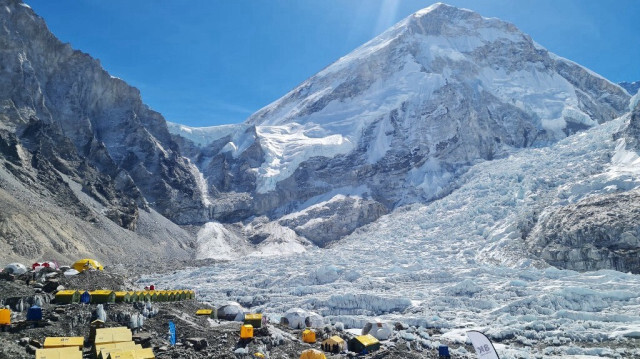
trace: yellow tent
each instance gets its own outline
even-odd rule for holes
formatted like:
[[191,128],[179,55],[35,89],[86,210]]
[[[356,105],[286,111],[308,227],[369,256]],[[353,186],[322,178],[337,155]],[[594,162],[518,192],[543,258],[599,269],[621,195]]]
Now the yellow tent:
[[138,300],[138,296],[137,292],[133,291],[126,292],[129,294],[129,301],[132,302],[137,302]]
[[346,343],[341,337],[337,336],[332,336],[322,342],[321,347],[323,350],[327,352],[338,353],[342,351],[346,350]]
[[90,269],[99,270],[103,270],[103,266],[97,261],[93,259],[89,259],[85,258],[86,259],[81,259],[75,262],[72,267],[79,272],[84,272],[82,271]]
[[302,338],[303,342],[308,343],[315,343],[316,341],[316,333],[313,331],[309,329],[305,329],[302,333]]
[[55,299],[56,303],[60,304],[64,304],[77,303],[80,301],[80,293],[76,290],[61,290],[63,291],[58,291],[55,295]]
[[255,328],[261,328],[262,322],[262,314],[256,313],[251,313],[249,314],[245,314],[244,320],[244,324],[250,324]]
[[128,292],[124,291],[116,291],[115,294],[115,302],[119,302],[117,303],[124,302],[130,302],[131,295]]
[[141,302],[146,302],[151,301],[151,292],[147,291],[139,291],[135,293],[138,295],[138,301]]
[[241,330],[240,335],[241,339],[248,339],[253,337],[253,326],[249,325],[243,325],[241,328]]
[[90,296],[90,300],[92,304],[109,303],[114,303],[116,299],[116,295],[114,291],[108,290],[95,290],[89,292]]
[[326,359],[326,356],[320,351],[313,349],[310,349],[303,351],[300,356],[300,359]]

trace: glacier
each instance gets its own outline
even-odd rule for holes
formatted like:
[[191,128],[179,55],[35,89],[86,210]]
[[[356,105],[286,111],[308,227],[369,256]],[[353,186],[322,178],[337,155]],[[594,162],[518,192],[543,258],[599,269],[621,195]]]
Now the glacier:
[[200,298],[218,305],[230,300],[260,298],[250,309],[262,312],[277,319],[290,308],[297,307],[322,314],[326,321],[344,323],[347,328],[360,328],[372,317],[424,327],[436,327],[444,331],[441,340],[465,343],[464,331],[473,329],[483,331],[498,344],[498,351],[506,357],[523,358],[562,357],[573,355],[609,357],[631,357],[640,355],[636,341],[640,327],[640,276],[611,270],[601,270],[583,273],[554,268],[528,254],[522,225],[549,208],[575,202],[598,193],[622,192],[639,184],[636,167],[627,165],[636,159],[624,154],[619,141],[612,136],[625,127],[629,119],[627,115],[563,139],[548,147],[515,151],[505,158],[476,164],[458,180],[458,188],[449,195],[427,204],[415,204],[399,208],[325,249],[310,249],[305,252],[277,258],[248,258],[214,262],[207,266],[182,270],[169,274],[145,276],[140,281],[196,289]]

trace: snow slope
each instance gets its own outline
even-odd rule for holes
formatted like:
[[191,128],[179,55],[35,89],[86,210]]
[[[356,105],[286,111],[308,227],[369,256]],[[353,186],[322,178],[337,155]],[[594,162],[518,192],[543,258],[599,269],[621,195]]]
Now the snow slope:
[[[623,169],[629,161],[621,160],[620,149],[612,137],[628,119],[624,117],[562,140],[547,148],[521,150],[506,158],[474,165],[459,181],[459,188],[450,195],[426,205],[414,205],[400,209],[357,231],[328,249],[316,250],[277,259],[268,258],[215,264],[142,279],[166,286],[197,288],[200,297],[217,304],[240,298],[249,303],[256,297],[253,308],[276,316],[294,307],[316,311],[332,322],[340,321],[351,327],[361,327],[370,315],[426,327],[441,327],[447,340],[464,340],[463,330],[479,329],[495,340],[508,340],[506,346],[499,345],[498,350],[504,356],[517,358],[562,357],[578,355],[618,358],[638,357],[640,350],[634,340],[640,331],[640,276],[607,270],[585,273],[552,268],[526,255],[521,228],[544,208],[574,202],[593,194],[621,190],[611,185],[639,181],[638,172]],[[202,279],[215,277],[213,283]]]

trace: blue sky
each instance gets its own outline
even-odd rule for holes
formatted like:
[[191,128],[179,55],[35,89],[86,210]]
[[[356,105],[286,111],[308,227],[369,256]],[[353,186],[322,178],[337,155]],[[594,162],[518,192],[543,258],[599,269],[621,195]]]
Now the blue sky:
[[[194,126],[205,126],[241,122],[252,113],[280,97],[309,77],[410,14],[433,3],[429,1],[406,0],[150,0],[77,0],[62,2],[47,0],[25,0],[47,23],[54,34],[63,41],[99,59],[106,70],[140,89],[145,103],[163,114],[167,120]],[[474,10],[487,17],[497,17],[514,24],[552,52],[581,64],[615,82],[640,80],[640,40],[640,0],[449,0],[449,4]]]

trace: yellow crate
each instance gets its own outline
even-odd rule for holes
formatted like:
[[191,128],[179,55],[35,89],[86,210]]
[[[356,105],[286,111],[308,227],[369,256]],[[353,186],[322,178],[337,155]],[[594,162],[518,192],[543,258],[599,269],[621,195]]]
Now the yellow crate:
[[46,348],[52,348],[73,347],[77,347],[81,349],[84,344],[84,337],[46,337],[43,345],[45,349]]
[[55,348],[37,349],[36,352],[35,359],[82,359],[82,352],[78,348],[74,347],[64,347],[62,348]]
[[96,329],[96,334],[94,342],[96,345],[110,343],[125,342],[132,341],[132,335],[131,330],[126,327],[117,327],[113,328],[104,328]]

